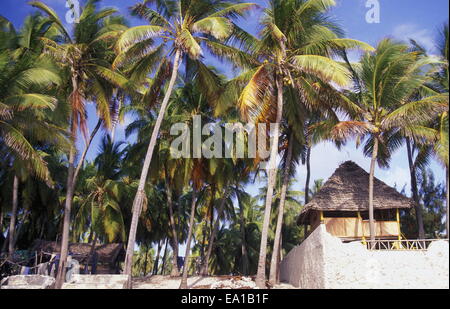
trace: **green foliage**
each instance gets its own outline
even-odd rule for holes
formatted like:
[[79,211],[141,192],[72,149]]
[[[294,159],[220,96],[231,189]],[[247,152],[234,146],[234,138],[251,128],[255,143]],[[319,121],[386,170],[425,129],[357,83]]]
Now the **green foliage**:
[[[422,168],[419,173],[418,178],[420,205],[423,211],[423,215],[424,227],[426,238],[432,239],[441,238],[445,235],[445,223],[444,219],[446,211],[445,204],[445,185],[441,183],[437,183],[433,174],[428,168]],[[413,239],[418,237],[416,224],[415,211],[411,209],[410,213],[406,213],[401,217],[402,231],[408,239]]]

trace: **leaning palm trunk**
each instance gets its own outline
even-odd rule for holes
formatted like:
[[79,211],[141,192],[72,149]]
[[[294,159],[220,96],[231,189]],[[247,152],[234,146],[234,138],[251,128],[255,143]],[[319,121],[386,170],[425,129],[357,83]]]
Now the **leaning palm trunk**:
[[13,187],[12,208],[10,224],[9,233],[9,237],[8,254],[11,258],[14,252],[15,242],[15,229],[17,213],[18,205],[18,195],[19,179],[16,174],[15,176],[14,174]]
[[71,208],[73,196],[74,189],[73,182],[74,169],[75,153],[75,147],[73,144],[70,149],[69,158],[69,164],[67,182],[67,188],[65,204],[64,212],[63,227],[62,239],[61,244],[61,248],[60,259],[58,267],[58,271],[55,284],[57,289],[61,288],[65,280],[65,270],[67,257],[68,253],[69,239],[69,233],[71,212]]
[[410,172],[411,182],[411,189],[413,198],[415,205],[416,219],[418,227],[419,233],[419,239],[425,239],[425,234],[424,229],[422,209],[420,203],[418,192],[417,178],[416,173],[416,168],[413,161],[413,156],[411,144],[409,137],[406,140],[408,159]]
[[167,200],[169,211],[169,220],[170,226],[172,230],[172,236],[171,245],[173,250],[172,259],[172,265],[171,276],[174,277],[178,277],[179,275],[178,264],[177,260],[178,258],[178,238],[177,233],[174,216],[173,207],[172,192],[170,187],[168,183],[167,186]]
[[260,288],[266,288],[266,269],[267,241],[269,229],[273,192],[275,184],[277,171],[276,168],[276,160],[278,152],[279,128],[282,117],[283,109],[283,85],[281,76],[278,73],[276,78],[277,94],[277,112],[273,142],[271,146],[271,150],[269,162],[269,170],[268,185],[265,206],[264,219],[262,228],[260,248],[256,281],[256,285]]
[[[74,147],[71,148],[69,156],[69,171],[67,183],[66,203],[65,204],[63,234],[61,248],[60,261],[62,261],[64,255],[64,264],[67,258],[68,246],[68,241],[70,225],[70,214],[72,205],[73,195],[75,191],[76,182],[80,171],[82,167],[88,151],[93,140],[101,125],[102,121],[100,119],[92,132],[88,141],[84,149],[80,159],[76,168],[74,167],[75,155],[75,151],[76,151]],[[60,288],[64,282],[63,278],[65,277],[65,268],[61,268],[62,273],[60,278],[58,269],[58,273],[56,287]],[[69,188],[69,176],[71,179]],[[59,283],[58,280],[63,280]],[[72,172],[70,171],[72,168]]]
[[285,200],[286,198],[286,194],[290,176],[290,166],[292,158],[292,153],[293,135],[292,133],[289,140],[288,151],[286,161],[286,168],[284,172],[283,182],[281,192],[279,208],[273,249],[271,261],[270,273],[269,278],[269,283],[273,285],[279,283],[277,282],[278,274],[278,265],[280,254],[281,246],[280,242],[281,238],[281,233],[283,221]]
[[187,289],[187,279],[189,267],[190,250],[193,231],[194,221],[195,217],[196,201],[196,190],[195,185],[194,185],[192,197],[191,210],[190,216],[189,225],[188,237],[186,245],[185,257],[184,262],[182,279],[180,285],[179,289]]
[[[64,213],[63,227],[63,231],[61,243],[60,262],[58,268],[58,272],[55,284],[56,288],[61,288],[65,277],[65,266],[67,258],[69,242],[70,224],[70,219],[73,196],[75,189],[76,181],[88,151],[93,140],[101,125],[102,120],[99,120],[90,137],[87,143],[76,168],[75,167],[76,146],[72,144],[69,155],[69,164],[67,180],[67,188]],[[74,119],[72,116],[71,125],[71,131],[73,142],[75,144],[75,126]],[[72,77],[73,94],[78,90],[78,83],[76,77]]]
[[374,179],[375,165],[377,160],[378,150],[378,145],[379,141],[377,136],[375,136],[374,139],[374,143],[372,156],[370,168],[369,183],[369,218],[370,234],[370,238],[372,242],[371,246],[373,246],[374,245],[373,241],[375,240],[375,231],[374,214],[373,199]]
[[137,229],[138,221],[145,198],[145,186],[153,153],[158,135],[170,97],[177,77],[180,60],[181,52],[177,49],[175,56],[173,69],[171,79],[160,109],[157,119],[150,141],[142,170],[138,188],[133,204],[132,211],[132,218],[128,240],[125,262],[124,273],[129,276],[128,285],[127,283],[128,288],[131,288],[131,282],[132,262]]
[[[103,120],[99,119],[96,125],[96,126],[92,132],[89,139],[86,144],[82,154],[76,168],[74,173],[72,186],[74,186],[75,187],[78,176],[79,173],[82,167],[87,154],[94,138],[100,128],[102,121]],[[75,190],[75,188],[72,189]]]
[[208,245],[206,256],[204,262],[200,271],[200,275],[203,276],[208,276],[209,260],[211,256],[214,243],[219,227],[220,219],[224,211],[226,201],[227,197],[227,193],[226,192],[224,196],[222,199],[220,206],[219,206],[217,218],[212,229]]

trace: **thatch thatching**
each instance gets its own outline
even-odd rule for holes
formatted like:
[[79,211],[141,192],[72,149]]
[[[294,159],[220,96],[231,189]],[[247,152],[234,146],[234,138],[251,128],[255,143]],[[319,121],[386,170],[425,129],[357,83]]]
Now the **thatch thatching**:
[[[111,243],[113,244],[96,245],[95,251],[97,254],[97,259],[98,263],[104,264],[108,264],[112,265],[116,263],[120,259],[123,257],[124,249],[123,244],[117,243]],[[76,259],[81,263],[85,263],[86,262],[91,250],[91,244],[79,243],[74,243],[69,245],[69,252],[73,254]],[[54,253],[56,254],[60,252],[60,244],[53,241],[36,240],[33,244],[31,251],[50,253]]]
[[[351,161],[347,161],[339,166],[339,167],[323,186],[310,202],[303,208],[298,219],[298,223],[303,223],[312,210],[325,211],[367,211],[369,206],[368,200],[369,192],[369,174],[363,169],[355,163]],[[398,192],[380,180],[374,177],[374,209],[407,209],[413,207],[413,201]]]

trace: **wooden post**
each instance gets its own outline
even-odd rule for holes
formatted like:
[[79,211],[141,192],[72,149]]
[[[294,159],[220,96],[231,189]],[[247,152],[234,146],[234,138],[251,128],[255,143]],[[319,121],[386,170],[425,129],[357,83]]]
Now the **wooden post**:
[[324,218],[323,211],[320,211],[320,223],[323,224],[324,222]]
[[364,228],[362,217],[360,211],[357,212],[359,221],[360,225],[361,223],[362,237],[362,241],[363,245],[366,245],[366,240]]
[[397,207],[396,212],[396,218],[398,229],[398,234],[399,232],[398,238],[397,249],[401,249],[401,238],[402,240],[401,236],[400,223],[400,217],[399,210]]

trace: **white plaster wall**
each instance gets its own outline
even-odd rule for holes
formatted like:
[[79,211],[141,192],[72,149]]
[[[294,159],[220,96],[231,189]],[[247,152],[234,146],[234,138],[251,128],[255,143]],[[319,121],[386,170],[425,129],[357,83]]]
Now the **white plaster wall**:
[[310,234],[306,241],[289,252],[289,253],[283,260],[280,266],[280,281],[287,282],[296,287],[307,289],[319,289],[324,287],[324,279],[325,277],[323,261],[323,243],[322,238],[324,234],[320,226]]
[[326,232],[323,225],[317,228],[304,242],[289,253],[281,264],[280,279],[300,288],[342,288],[346,289],[359,288],[449,288],[449,246],[447,241],[439,241],[432,243],[427,251],[368,251],[360,242],[342,243],[339,238],[333,236]]

